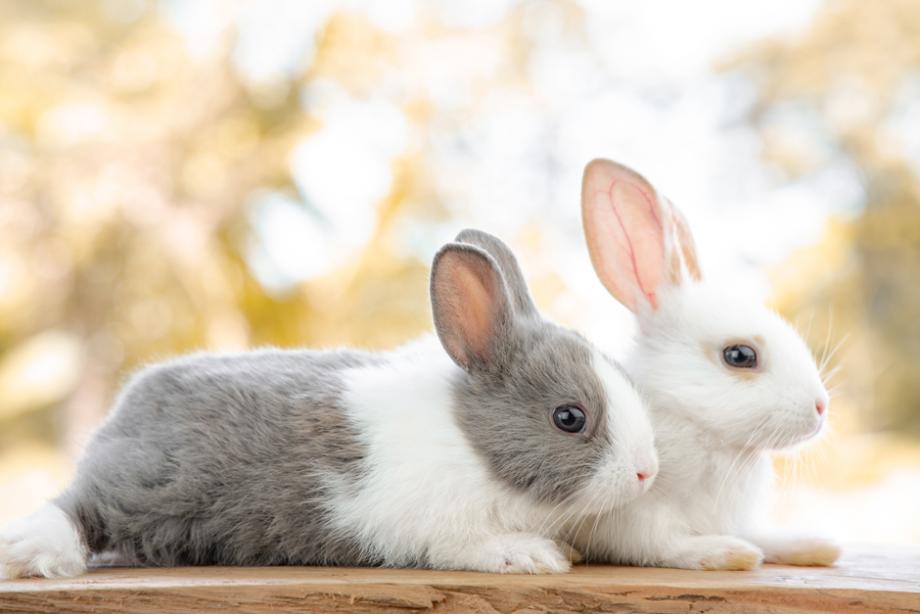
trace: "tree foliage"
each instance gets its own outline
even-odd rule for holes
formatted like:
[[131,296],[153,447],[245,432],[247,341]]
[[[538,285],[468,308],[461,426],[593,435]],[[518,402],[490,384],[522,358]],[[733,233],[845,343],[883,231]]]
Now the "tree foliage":
[[813,345],[836,344],[830,337],[846,338],[836,359],[844,377],[837,379],[842,389],[856,402],[864,425],[920,433],[920,230],[920,11],[915,1],[899,0],[870,3],[855,1],[828,2],[808,29],[792,39],[768,41],[751,49],[727,67],[750,76],[758,91],[749,117],[761,135],[766,159],[782,172],[782,181],[801,181],[826,172],[841,183],[856,177],[852,202],[841,202],[842,213],[826,228],[824,243],[796,254],[779,274],[783,309],[797,321],[809,323]]

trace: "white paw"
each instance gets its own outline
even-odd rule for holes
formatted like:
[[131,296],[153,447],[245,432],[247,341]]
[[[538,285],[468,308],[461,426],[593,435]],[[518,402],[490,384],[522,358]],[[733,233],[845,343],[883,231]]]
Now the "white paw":
[[473,567],[481,571],[504,573],[526,573],[530,574],[561,573],[569,571],[571,564],[569,559],[552,540],[525,533],[515,533],[496,537],[484,543],[476,549]]
[[839,544],[832,540],[821,538],[795,538],[771,548],[765,548],[766,562],[781,564],[803,566],[830,566],[839,558],[841,551]]
[[86,550],[76,529],[64,512],[57,507],[49,504],[32,515],[14,522],[0,533],[0,579],[11,579],[24,576],[67,577],[79,575],[85,572],[87,556]]
[[566,542],[560,541],[555,541],[557,546],[570,563],[575,564],[583,562],[584,558],[583,554],[574,547]]
[[713,536],[710,550],[703,553],[699,560],[699,568],[706,570],[749,570],[758,567],[763,561],[764,555],[758,547],[742,539],[726,536]]
[[760,548],[749,542],[736,537],[721,535],[685,537],[680,543],[675,556],[664,561],[664,565],[689,569],[716,570],[749,570],[758,567],[763,561],[764,556]]

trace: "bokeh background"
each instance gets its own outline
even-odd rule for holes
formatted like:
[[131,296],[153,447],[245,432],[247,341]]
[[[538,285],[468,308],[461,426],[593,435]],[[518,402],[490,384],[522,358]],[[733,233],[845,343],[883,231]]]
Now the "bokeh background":
[[263,345],[389,347],[430,330],[426,268],[435,249],[466,225],[500,234],[519,253],[539,304],[550,317],[584,330],[614,352],[626,348],[632,321],[593,276],[581,233],[578,203],[582,166],[593,157],[611,157],[639,169],[688,214],[709,275],[739,278],[771,299],[835,369],[832,428],[823,440],[776,461],[781,485],[772,513],[781,524],[824,530],[853,541],[920,542],[920,132],[920,4],[912,0],[803,2],[485,0],[287,1],[1,0],[0,5],[0,522],[31,510],[66,484],[79,451],[129,373],[146,363],[196,349],[231,350]]

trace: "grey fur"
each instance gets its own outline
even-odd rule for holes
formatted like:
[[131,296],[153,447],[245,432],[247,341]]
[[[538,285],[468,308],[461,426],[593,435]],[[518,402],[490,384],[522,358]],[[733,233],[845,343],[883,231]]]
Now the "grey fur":
[[[372,565],[384,562],[383,555],[344,532],[330,532],[330,493],[356,491],[368,467],[363,439],[348,419],[343,400],[343,371],[352,367],[386,365],[387,355],[348,350],[330,352],[266,350],[230,355],[197,354],[148,368],[135,376],[122,393],[110,417],[90,441],[72,486],[55,501],[76,523],[91,552],[114,550],[139,563],[161,565],[200,564],[253,565],[296,564]],[[457,243],[445,246],[434,259],[431,281],[432,310],[441,342],[460,367],[452,380],[455,419],[495,479],[542,502],[560,502],[583,487],[610,446],[606,395],[592,365],[593,349],[581,336],[541,320],[535,311],[524,318],[512,304],[530,297],[513,256],[502,258],[505,270],[518,271],[506,281],[495,258],[473,244]],[[459,270],[464,281],[479,280],[488,293],[490,337],[486,346],[471,344],[460,321],[468,304],[452,278]],[[568,435],[552,426],[552,409],[572,402],[586,408],[591,425],[585,434]],[[424,553],[414,564],[426,565]]]
[[[542,321],[533,324],[521,323],[509,332],[506,342],[511,360],[503,367],[458,380],[455,385],[458,422],[475,448],[486,460],[494,475],[512,487],[527,492],[537,500],[549,503],[561,502],[583,488],[597,470],[597,465],[611,445],[606,424],[608,419],[607,400],[603,386],[594,373],[591,352],[587,343],[575,333]],[[577,404],[585,409],[589,417],[589,427],[584,434],[567,434],[557,430],[551,421],[554,408],[567,404]]]
[[92,438],[73,485],[55,502],[75,520],[92,552],[114,549],[136,562],[160,565],[200,564],[261,565],[308,563],[371,564],[360,544],[344,536],[331,536],[326,528],[322,503],[329,478],[353,482],[361,473],[364,450],[342,414],[340,372],[344,368],[380,362],[380,356],[353,351],[328,352],[265,350],[233,355],[194,355],[150,368],[134,377],[119,399],[111,417]]
[[[456,362],[469,371],[468,377],[457,378],[454,388],[457,420],[475,449],[481,454],[496,477],[516,489],[526,491],[539,501],[554,503],[567,498],[583,487],[597,469],[597,463],[613,443],[608,438],[607,397],[594,369],[592,346],[580,335],[541,319],[532,302],[516,259],[504,243],[494,236],[475,230],[465,230],[457,237],[467,241],[445,245],[435,258],[431,288],[435,327],[445,347],[449,348],[457,331],[451,330],[452,321],[460,318],[464,305],[457,305],[449,289],[439,289],[438,262],[447,254],[463,254],[469,267],[477,269],[479,277],[490,277],[494,289],[491,360],[468,363],[462,357]],[[588,413],[590,428],[583,434],[565,434],[555,429],[552,420],[553,409],[566,404],[578,404]],[[488,253],[475,245],[487,246]],[[499,254],[501,265],[494,257]]]

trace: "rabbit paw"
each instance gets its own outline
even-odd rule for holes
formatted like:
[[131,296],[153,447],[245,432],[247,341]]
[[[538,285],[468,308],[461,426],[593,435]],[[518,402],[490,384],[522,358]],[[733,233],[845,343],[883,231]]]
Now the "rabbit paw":
[[583,554],[574,547],[566,542],[558,540],[554,542],[569,562],[573,564],[577,564],[583,562],[584,558]]
[[666,558],[662,563],[666,566],[689,569],[714,570],[750,570],[756,568],[763,562],[764,554],[758,547],[744,540],[735,537],[719,535],[688,537],[681,541],[674,556]]
[[69,577],[82,574],[86,569],[87,555],[78,532],[64,512],[55,506],[48,505],[32,515],[15,522],[0,533],[0,579],[12,579],[25,576],[60,577]]
[[811,538],[801,537],[774,537],[762,540],[755,540],[765,553],[765,561],[771,563],[800,566],[830,566],[838,559],[841,553],[841,547],[834,541],[829,539],[816,537]]
[[515,533],[495,537],[483,543],[469,553],[470,557],[468,568],[481,571],[504,573],[525,573],[530,574],[561,573],[569,571],[571,565],[570,560],[552,540],[525,533]]

